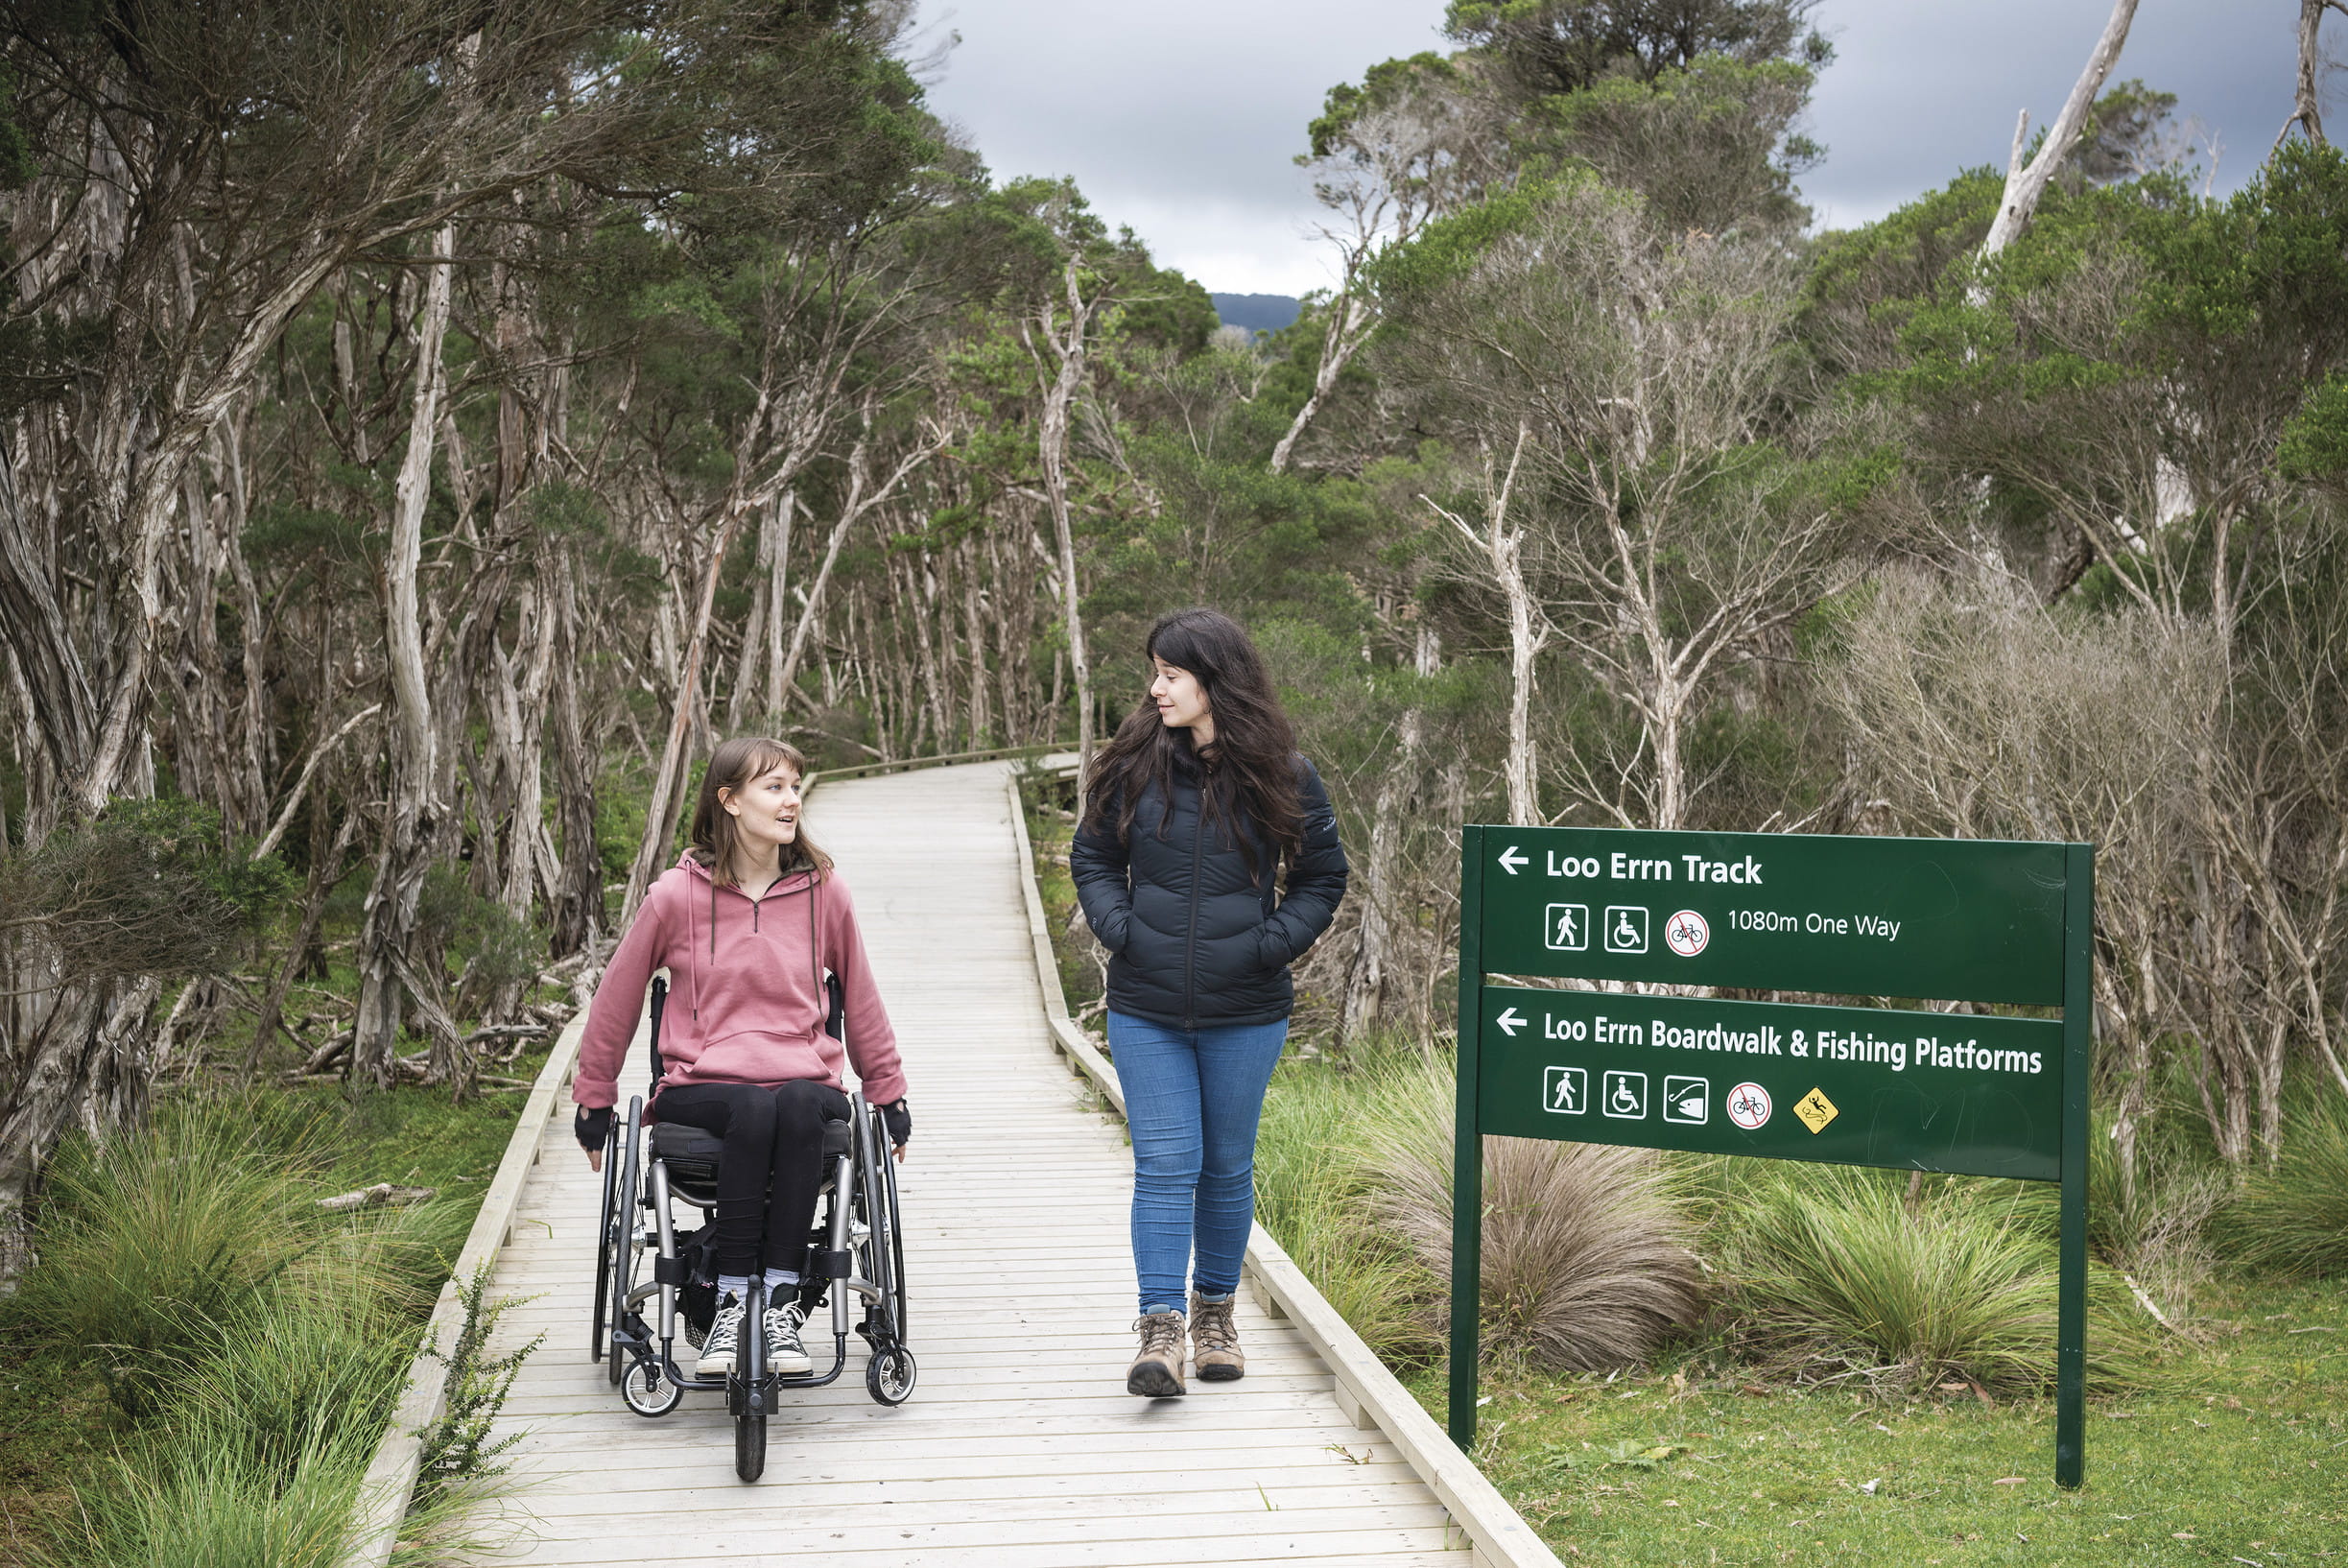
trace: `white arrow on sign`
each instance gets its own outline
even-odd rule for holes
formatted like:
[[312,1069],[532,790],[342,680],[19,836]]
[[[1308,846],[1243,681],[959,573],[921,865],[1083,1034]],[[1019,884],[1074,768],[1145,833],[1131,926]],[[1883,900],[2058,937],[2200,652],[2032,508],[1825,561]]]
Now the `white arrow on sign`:
[[1512,876],[1518,873],[1519,868],[1530,864],[1530,859],[1513,844],[1504,849],[1499,858],[1499,864]]
[[1514,1034],[1529,1024],[1530,1020],[1518,1015],[1511,1006],[1496,1017],[1495,1022],[1511,1039]]

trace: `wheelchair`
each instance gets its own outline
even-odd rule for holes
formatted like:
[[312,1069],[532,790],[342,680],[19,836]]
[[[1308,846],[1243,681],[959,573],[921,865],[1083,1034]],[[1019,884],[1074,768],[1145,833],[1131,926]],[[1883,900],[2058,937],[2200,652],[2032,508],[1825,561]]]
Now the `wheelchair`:
[[[752,1273],[734,1366],[723,1378],[704,1378],[680,1369],[674,1352],[678,1338],[697,1348],[709,1328],[717,1299],[710,1248],[698,1245],[714,1215],[721,1139],[695,1128],[643,1121],[644,1096],[630,1098],[625,1118],[615,1118],[605,1150],[590,1360],[602,1361],[630,1412],[649,1418],[675,1411],[687,1390],[723,1391],[735,1425],[735,1471],[745,1483],[758,1480],[765,1466],[767,1418],[786,1390],[822,1387],[838,1380],[846,1366],[850,1327],[866,1342],[866,1385],[874,1401],[895,1407],[912,1395],[918,1373],[908,1343],[904,1253],[895,1168],[880,1112],[853,1092],[849,1120],[825,1124],[825,1174],[797,1299],[812,1342],[818,1311],[828,1303],[835,1356],[828,1370],[791,1375],[766,1371],[765,1279]],[[651,996],[651,1076],[656,1085],[664,1069],[657,1045],[668,983],[655,978]],[[701,1225],[681,1232],[672,1210],[677,1202],[700,1211]],[[836,979],[827,1033],[840,1035],[841,1010]]]

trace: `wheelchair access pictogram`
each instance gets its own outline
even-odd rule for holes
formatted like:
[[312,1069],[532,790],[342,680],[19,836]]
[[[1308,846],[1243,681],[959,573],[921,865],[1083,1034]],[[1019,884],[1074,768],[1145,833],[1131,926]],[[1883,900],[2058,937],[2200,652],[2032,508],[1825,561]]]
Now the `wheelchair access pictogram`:
[[1642,1072],[1609,1071],[1603,1075],[1601,1089],[1601,1108],[1606,1116],[1621,1119],[1644,1119],[1648,1111],[1648,1075]]
[[1619,954],[1645,954],[1648,948],[1649,910],[1639,906],[1611,906],[1606,909],[1604,930],[1606,951]]

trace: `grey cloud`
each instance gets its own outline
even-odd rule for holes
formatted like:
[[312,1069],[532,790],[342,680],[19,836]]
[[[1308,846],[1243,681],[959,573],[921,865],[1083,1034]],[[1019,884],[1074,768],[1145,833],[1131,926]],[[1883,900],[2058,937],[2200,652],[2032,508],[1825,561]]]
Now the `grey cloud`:
[[[962,39],[932,91],[933,105],[967,129],[997,177],[1071,174],[1109,223],[1130,225],[1161,258],[1217,290],[1295,293],[1328,284],[1328,269],[1311,237],[1317,209],[1292,161],[1327,88],[1383,59],[1440,46],[1441,0],[1202,0],[1181,8],[1094,0],[928,0],[924,26],[958,30]],[[1869,222],[1972,165],[2004,163],[2018,108],[2042,125],[2056,112],[2108,13],[2108,0],[1828,0],[1817,14],[1839,52],[1818,84],[1810,128],[1830,154],[1802,183],[1823,225]],[[2195,116],[2219,134],[2218,189],[2232,189],[2259,166],[2291,105],[2295,0],[2146,0],[2116,73],[2179,94],[2179,114]]]

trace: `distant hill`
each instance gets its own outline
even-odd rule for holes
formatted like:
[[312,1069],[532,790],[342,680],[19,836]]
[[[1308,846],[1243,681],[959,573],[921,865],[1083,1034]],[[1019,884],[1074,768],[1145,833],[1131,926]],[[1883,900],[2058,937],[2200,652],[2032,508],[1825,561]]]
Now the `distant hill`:
[[1210,295],[1221,324],[1243,327],[1254,331],[1274,332],[1284,329],[1295,321],[1300,311],[1300,301],[1293,297],[1259,294],[1218,294]]

